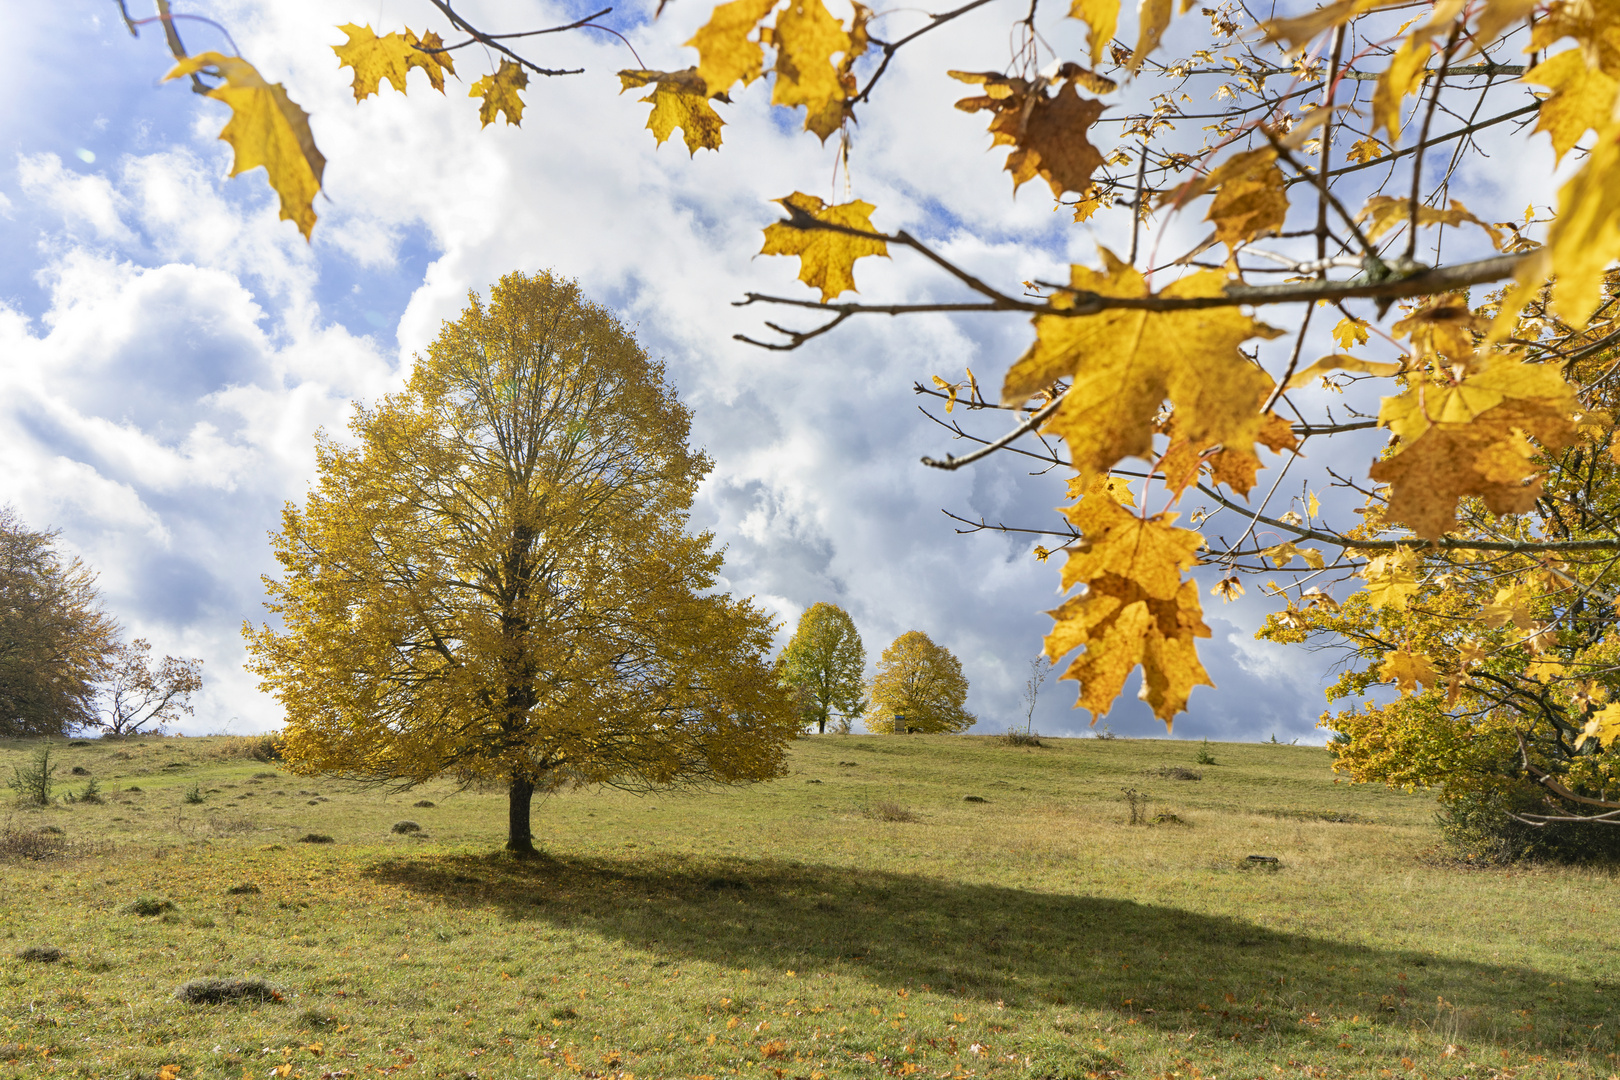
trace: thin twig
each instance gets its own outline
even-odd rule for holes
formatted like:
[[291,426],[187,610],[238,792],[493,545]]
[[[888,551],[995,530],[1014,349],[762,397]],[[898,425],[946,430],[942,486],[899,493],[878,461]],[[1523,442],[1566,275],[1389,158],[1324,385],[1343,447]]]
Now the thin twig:
[[942,460],[924,456],[920,459],[923,464],[935,468],[951,471],[986,457],[1033,430],[1056,411],[1064,399],[1060,395],[1034,413],[1009,433],[961,457],[949,456]]

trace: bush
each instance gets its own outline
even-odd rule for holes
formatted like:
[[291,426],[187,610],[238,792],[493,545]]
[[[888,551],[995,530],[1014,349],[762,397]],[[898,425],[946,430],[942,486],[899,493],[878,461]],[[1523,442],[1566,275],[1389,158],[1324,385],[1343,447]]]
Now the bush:
[[283,761],[284,739],[280,733],[268,733],[260,735],[227,737],[218,744],[220,756],[246,758],[266,763]]
[[132,901],[123,908],[124,913],[147,917],[158,916],[177,909],[174,903],[166,899],[143,896]]
[[1004,745],[1015,747],[1043,747],[1038,735],[1028,732],[1010,729],[1000,738]]
[[412,805],[416,808],[433,808],[436,804],[430,800],[425,799],[417,801]]
[[183,802],[187,804],[200,804],[205,802],[205,797],[200,788],[200,784],[194,782],[185,792],[183,796]]
[[1204,739],[1202,744],[1195,758],[1195,762],[1200,765],[1213,765],[1217,764],[1216,760],[1209,749],[1208,739]]
[[106,801],[100,792],[99,781],[92,777],[81,792],[77,793],[70,792],[63,795],[64,801],[71,803],[102,804]]
[[54,772],[60,766],[52,761],[52,753],[49,746],[41,746],[35,750],[27,765],[13,766],[13,778],[8,781],[8,787],[17,792],[18,801],[26,804],[49,805]]
[[1569,863],[1620,862],[1620,825],[1573,822],[1534,826],[1515,820],[1509,813],[1546,812],[1539,786],[1528,784],[1506,789],[1441,793],[1436,821],[1451,851],[1463,861],[1499,865],[1523,861]]

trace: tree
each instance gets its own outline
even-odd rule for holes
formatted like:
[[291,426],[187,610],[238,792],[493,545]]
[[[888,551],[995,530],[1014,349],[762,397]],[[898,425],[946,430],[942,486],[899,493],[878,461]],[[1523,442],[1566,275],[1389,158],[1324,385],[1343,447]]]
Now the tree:
[[95,724],[113,735],[135,734],[148,725],[159,731],[167,724],[176,721],[182,713],[193,714],[189,696],[202,688],[201,659],[166,656],[155,667],[150,660],[150,643],[143,638],[118,645],[110,659],[110,668],[100,695],[102,704]]
[[1038,701],[1039,694],[1052,669],[1052,662],[1043,655],[1029,660],[1029,673],[1023,691],[1022,698],[1026,708],[1026,734],[1032,733],[1033,717]]
[[[864,722],[869,731],[885,734],[959,732],[971,727],[978,719],[964,708],[969,686],[959,661],[949,650],[934,643],[926,633],[913,630],[901,635],[883,652],[870,688],[871,704]],[[904,717],[906,732],[896,732],[897,717]]]
[[76,557],[65,559],[54,549],[58,533],[29,530],[10,507],[0,507],[0,737],[9,738],[62,734],[95,723],[96,684],[115,652],[118,627],[102,606],[93,573]]
[[[690,152],[721,147],[722,106],[755,81],[769,81],[774,104],[803,112],[804,125],[849,166],[856,110],[910,106],[888,75],[919,38],[970,17],[1010,22],[1014,58],[1004,71],[950,71],[972,90],[956,107],[985,117],[1016,190],[1037,176],[1078,224],[1109,225],[1118,241],[1055,282],[995,280],[942,254],[921,229],[888,228],[873,203],[775,192],[784,218],[766,229],[762,254],[799,258],[806,297],[747,293],[743,300],[821,320],[798,327],[773,321],[766,348],[789,350],[870,315],[997,313],[1031,320],[1031,343],[987,400],[975,375],[916,389],[970,415],[1007,413],[1012,428],[979,432],[959,419],[934,418],[978,450],[925,463],[952,470],[1006,451],[1073,471],[1063,522],[1010,525],[963,519],[966,527],[1058,536],[1066,592],[1046,644],[1096,722],[1140,667],[1143,697],[1168,726],[1208,677],[1196,650],[1207,630],[1194,565],[1219,565],[1218,595],[1236,597],[1247,574],[1281,575],[1277,602],[1298,607],[1335,586],[1389,595],[1426,546],[1487,573],[1502,551],[1602,564],[1620,549],[1613,534],[1571,542],[1532,519],[1552,455],[1609,445],[1611,423],[1589,407],[1596,386],[1568,372],[1613,350],[1620,325],[1611,264],[1620,253],[1620,13],[1599,0],[1479,0],[1412,8],[1408,0],[1297,2],[1262,19],[1235,2],[1204,8],[1206,34],[1169,0],[1142,0],[1133,27],[1119,0],[1073,0],[1066,16],[1021,3],[1002,11],[982,0],[934,15],[807,0],[735,0],[722,4],[669,62],[619,72],[623,89],[645,89],[651,135],[662,144],[678,127]],[[433,0],[455,38],[345,26],[337,63],[351,67],[357,102],[389,85],[403,93],[412,67],[439,89],[458,49],[482,47],[499,66],[472,84],[482,122],[520,122],[530,76],[561,77],[579,69],[543,67],[524,57],[519,36],[478,27],[446,0]],[[301,111],[238,56],[187,57],[159,0],[180,76],[231,107],[237,170],[265,163],[284,209],[308,234],[321,163]],[[859,259],[893,253],[922,259],[960,287],[960,296],[922,302],[847,302]],[[1281,476],[1304,459],[1329,460],[1323,441],[1376,424],[1392,438],[1380,462],[1317,474],[1349,495],[1323,509],[1309,487],[1282,493]],[[1535,149],[1567,164],[1553,207],[1505,205],[1490,174],[1505,153]],[[1458,520],[1474,499],[1508,522],[1512,538],[1478,542]],[[1348,392],[1338,412],[1314,390]],[[599,14],[555,30],[602,28]],[[1278,481],[1260,487],[1259,470],[1274,462]],[[1377,530],[1348,515],[1372,510]],[[1191,500],[1190,529],[1174,525]]]
[[864,685],[865,653],[858,631],[849,615],[836,605],[818,602],[802,615],[795,633],[779,658],[780,679],[785,686],[803,689],[801,715],[807,723],[815,723],[818,733],[824,734],[829,720],[835,711],[847,721],[865,712]]
[[799,725],[765,658],[774,626],[751,602],[712,592],[722,562],[708,535],[686,532],[692,496],[710,461],[686,445],[690,417],[663,375],[618,320],[551,273],[511,274],[467,307],[416,363],[405,390],[355,412],[349,446],[321,434],[317,440],[318,482],[302,507],[288,506],[272,543],[283,573],[265,582],[282,628],[244,626],[254,670],[287,711],[284,757],[291,770],[409,786],[440,775],[505,784],[509,794],[508,849],[531,852],[531,797],[572,782],[644,789],[777,777]]

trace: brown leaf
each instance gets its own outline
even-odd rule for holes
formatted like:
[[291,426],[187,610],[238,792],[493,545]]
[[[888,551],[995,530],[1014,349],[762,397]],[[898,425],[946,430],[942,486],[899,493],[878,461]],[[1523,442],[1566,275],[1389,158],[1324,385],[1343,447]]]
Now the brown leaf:
[[1080,97],[1074,90],[1073,80],[1065,80],[1053,97],[1047,94],[1044,80],[1029,81],[992,72],[975,73],[954,71],[948,73],[960,81],[985,84],[986,94],[957,101],[955,106],[962,111],[990,111],[996,114],[989,125],[994,145],[1015,145],[1004,166],[1013,175],[1015,189],[1038,175],[1047,181],[1056,197],[1067,191],[1083,193],[1090,189],[1092,173],[1105,162],[1102,154],[1087,140],[1087,133],[1105,108],[1101,101]]

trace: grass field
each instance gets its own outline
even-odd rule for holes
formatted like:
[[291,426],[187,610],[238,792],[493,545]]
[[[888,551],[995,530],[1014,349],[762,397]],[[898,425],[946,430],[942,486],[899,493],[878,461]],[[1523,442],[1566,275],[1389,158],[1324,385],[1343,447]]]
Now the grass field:
[[[504,796],[435,785],[396,795],[286,773],[238,756],[230,739],[149,738],[62,748],[59,794],[97,779],[108,801],[0,810],[14,847],[36,838],[68,846],[66,857],[0,860],[0,1077],[299,1077],[966,1077],[1608,1077],[1617,1073],[1620,897],[1610,873],[1583,869],[1470,870],[1438,858],[1429,799],[1334,783],[1321,748],[1212,743],[1216,765],[1195,765],[1196,743],[1069,739],[1018,749],[988,738],[824,736],[796,743],[786,780],[719,793],[649,798],[582,790],[536,804],[541,860],[504,857]],[[265,980],[277,998],[198,1006],[173,996],[190,979],[234,976]],[[27,759],[34,743],[0,743],[0,777]],[[1147,795],[1146,824],[1130,825],[1124,787]],[[18,959],[23,949],[49,944],[63,951],[57,962]]]

